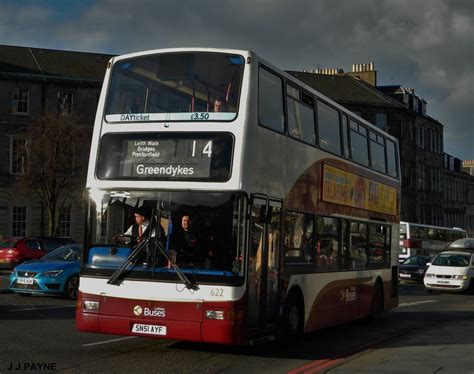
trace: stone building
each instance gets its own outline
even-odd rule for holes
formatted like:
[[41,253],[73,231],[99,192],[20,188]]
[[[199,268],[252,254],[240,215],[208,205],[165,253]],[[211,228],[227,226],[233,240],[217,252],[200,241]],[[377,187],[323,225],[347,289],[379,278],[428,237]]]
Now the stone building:
[[[307,72],[290,71],[289,73],[378,127],[388,132],[399,140],[401,164],[402,195],[401,200],[401,220],[441,226],[452,226],[449,213],[451,201],[446,201],[446,184],[443,163],[443,124],[427,115],[427,102],[412,89],[399,86],[377,86],[377,75],[373,63],[353,65],[352,72],[345,73],[340,69],[318,69]],[[474,229],[474,223],[467,221],[464,227]],[[466,207],[466,201],[460,203]]]
[[471,237],[474,237],[474,177],[463,169],[463,161],[451,155],[444,153],[444,188],[443,195],[445,222],[447,226],[467,228]]
[[[0,237],[43,236],[48,234],[48,217],[41,202],[32,195],[20,197],[16,189],[17,176],[27,173],[27,158],[24,135],[25,129],[40,118],[43,113],[54,113],[58,115],[78,115],[84,123],[92,125],[107,63],[112,56],[101,54],[64,51],[1,45],[0,50]],[[82,238],[83,224],[84,220],[82,212],[82,192],[85,186],[85,180],[78,180],[75,198],[68,201],[61,213],[58,232],[59,236],[72,238],[80,242]]]

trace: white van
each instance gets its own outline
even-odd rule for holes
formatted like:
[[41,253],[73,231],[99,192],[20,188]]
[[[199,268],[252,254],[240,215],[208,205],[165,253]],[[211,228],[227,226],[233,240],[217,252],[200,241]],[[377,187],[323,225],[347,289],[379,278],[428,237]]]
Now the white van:
[[469,289],[474,291],[474,238],[466,238],[455,241],[451,244],[449,250],[439,253],[429,266],[425,274],[423,281],[427,291],[435,290],[456,291],[461,292]]

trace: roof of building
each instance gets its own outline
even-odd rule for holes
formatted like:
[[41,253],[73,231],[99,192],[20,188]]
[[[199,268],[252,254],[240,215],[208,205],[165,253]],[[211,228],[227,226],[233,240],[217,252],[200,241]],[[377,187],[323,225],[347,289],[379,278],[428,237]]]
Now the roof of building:
[[376,88],[359,79],[345,75],[334,75],[318,74],[294,71],[286,71],[304,83],[312,87],[326,96],[340,103],[361,104],[390,107],[399,108],[406,108],[403,104],[380,91]]
[[4,75],[25,76],[32,78],[70,79],[81,80],[103,81],[107,63],[113,55],[93,53],[53,50],[49,49],[22,47],[16,46],[0,45],[0,74]]

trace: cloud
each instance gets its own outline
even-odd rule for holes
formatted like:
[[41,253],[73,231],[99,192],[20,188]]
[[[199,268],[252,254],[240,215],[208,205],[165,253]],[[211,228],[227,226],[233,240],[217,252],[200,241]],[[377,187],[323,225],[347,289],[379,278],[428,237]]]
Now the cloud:
[[[0,43],[38,46],[110,53],[125,53],[148,49],[189,46],[224,47],[251,49],[283,69],[308,69],[316,66],[350,68],[353,63],[375,62],[380,84],[400,84],[412,88],[428,102],[428,114],[442,122],[444,126],[446,149],[457,157],[474,159],[473,147],[464,140],[474,126],[474,120],[470,111],[473,101],[474,91],[472,62],[474,58],[474,3],[470,0],[445,1],[441,0],[360,0],[356,1],[334,0],[242,0],[237,2],[228,0],[159,0],[89,0],[76,7],[74,14],[70,14],[66,6],[58,9],[58,2],[46,1],[39,7],[35,1],[6,2],[6,6],[0,5]],[[38,22],[42,25],[41,31],[37,31]]]

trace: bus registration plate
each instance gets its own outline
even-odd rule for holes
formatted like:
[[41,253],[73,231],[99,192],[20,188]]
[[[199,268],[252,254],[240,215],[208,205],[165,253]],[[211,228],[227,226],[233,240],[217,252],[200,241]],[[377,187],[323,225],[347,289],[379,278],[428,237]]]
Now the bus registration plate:
[[133,324],[132,331],[132,332],[141,334],[160,335],[166,335],[167,330],[165,326],[154,325],[140,324]]

